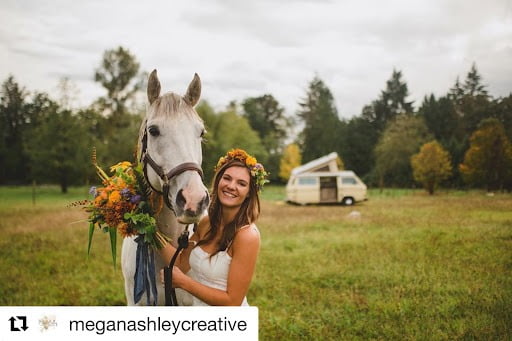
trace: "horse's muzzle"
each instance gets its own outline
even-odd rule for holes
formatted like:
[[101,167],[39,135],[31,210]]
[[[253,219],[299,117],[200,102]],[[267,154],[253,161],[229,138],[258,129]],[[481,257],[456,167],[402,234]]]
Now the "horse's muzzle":
[[205,190],[205,195],[196,203],[190,202],[184,195],[183,190],[179,190],[177,194],[176,201],[176,213],[178,221],[185,224],[196,223],[198,222],[207,208],[209,204],[209,194]]

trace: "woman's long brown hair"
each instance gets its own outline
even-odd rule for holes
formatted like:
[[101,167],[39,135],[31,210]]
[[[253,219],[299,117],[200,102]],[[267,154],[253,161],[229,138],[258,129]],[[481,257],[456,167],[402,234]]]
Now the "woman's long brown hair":
[[[255,222],[259,215],[260,209],[259,193],[254,178],[250,176],[249,192],[248,195],[242,204],[234,219],[230,222],[226,222],[219,242],[217,246],[216,251],[211,254],[210,258],[220,251],[224,251],[229,247],[235,236],[237,229]],[[247,169],[246,165],[242,162],[238,160],[232,160],[223,165],[215,174],[211,190],[211,202],[208,211],[210,227],[204,238],[198,242],[196,246],[207,244],[213,240],[217,234],[221,226],[222,216],[222,205],[218,199],[218,186],[221,179],[226,170],[234,166],[243,167]]]

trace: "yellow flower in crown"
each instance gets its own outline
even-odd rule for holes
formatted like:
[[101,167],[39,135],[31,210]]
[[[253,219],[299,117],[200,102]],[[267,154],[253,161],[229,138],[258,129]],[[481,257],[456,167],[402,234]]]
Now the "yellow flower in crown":
[[228,152],[227,155],[229,157],[233,159],[239,159],[237,160],[243,161],[249,156],[246,151],[236,148],[238,149],[233,149]]
[[225,164],[233,160],[237,160],[245,164],[250,171],[251,176],[254,178],[258,190],[261,190],[264,184],[270,182],[267,180],[268,176],[268,172],[266,172],[262,164],[257,162],[256,158],[250,155],[246,151],[236,148],[238,149],[232,149],[224,156],[220,157],[218,162],[214,170],[217,171]]
[[227,162],[226,158],[224,157],[220,157],[217,164],[214,169],[216,171],[224,164]]
[[249,156],[247,157],[245,162],[247,166],[251,168],[255,166],[257,162],[256,158],[252,157],[253,156]]

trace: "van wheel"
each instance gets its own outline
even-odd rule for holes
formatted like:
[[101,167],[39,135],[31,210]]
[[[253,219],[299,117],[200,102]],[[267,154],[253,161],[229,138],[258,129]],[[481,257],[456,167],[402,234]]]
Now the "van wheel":
[[354,204],[354,199],[351,197],[344,197],[342,201],[342,204],[348,206],[350,206]]

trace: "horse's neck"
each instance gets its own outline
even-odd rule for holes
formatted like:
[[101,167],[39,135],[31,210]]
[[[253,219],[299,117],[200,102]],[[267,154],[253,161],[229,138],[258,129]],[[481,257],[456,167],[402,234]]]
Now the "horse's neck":
[[178,223],[177,219],[174,213],[165,205],[164,205],[156,217],[158,229],[162,232],[172,240],[172,244],[175,246],[177,245],[177,241],[179,236],[182,232],[185,226],[179,223]]

